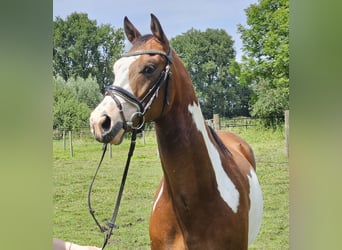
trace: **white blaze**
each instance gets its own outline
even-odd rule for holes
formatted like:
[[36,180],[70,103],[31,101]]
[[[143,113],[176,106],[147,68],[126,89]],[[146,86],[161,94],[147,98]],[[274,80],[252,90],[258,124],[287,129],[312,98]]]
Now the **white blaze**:
[[[113,85],[116,86],[120,87],[132,94],[134,95],[129,81],[130,69],[131,65],[141,56],[132,56],[128,57],[123,57],[116,61],[113,67],[113,70],[115,75],[115,79]],[[134,105],[130,102],[123,98],[118,94],[116,94],[116,96],[119,100],[122,105],[123,110],[126,121],[130,121],[131,117],[137,110],[138,109],[136,105]]]
[[215,147],[209,138],[205,125],[205,122],[203,118],[201,110],[199,106],[195,104],[188,106],[188,111],[192,114],[193,120],[197,128],[201,133],[204,139],[205,144],[214,170],[219,192],[222,198],[232,210],[235,214],[237,212],[239,204],[239,197],[240,195],[234,184],[224,170],[222,164],[219,154]]
[[113,67],[114,71],[115,79],[113,85],[115,86],[119,86],[122,88],[123,88],[133,94],[133,92],[130,86],[129,81],[129,71],[130,65],[140,57],[141,56],[132,56],[130,57],[123,57],[116,61]]

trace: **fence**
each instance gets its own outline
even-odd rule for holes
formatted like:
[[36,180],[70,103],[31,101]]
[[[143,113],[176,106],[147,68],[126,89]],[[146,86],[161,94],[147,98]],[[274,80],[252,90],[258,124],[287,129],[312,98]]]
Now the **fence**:
[[[91,139],[93,138],[89,128],[88,127],[84,127],[82,128],[77,128],[72,130],[72,137],[75,139]],[[69,136],[69,131],[71,130],[65,130],[57,128],[53,130],[53,139],[56,140],[60,140],[64,139]]]
[[[240,117],[228,119],[224,118],[220,118],[218,114],[214,114],[213,119],[207,120],[206,121],[208,125],[213,127],[216,131],[217,130],[228,128],[239,127],[244,127],[246,131],[249,126],[258,126],[260,122],[259,123],[260,119],[256,118],[244,117]],[[286,151],[286,155],[289,159],[289,147],[290,141],[289,143],[290,133],[290,122],[289,124],[290,111],[285,109],[284,114],[284,122]]]
[[[82,127],[84,128],[79,128],[72,130],[66,130],[58,129],[58,128],[53,130],[53,140],[61,140],[63,143],[63,149],[65,150],[69,150],[70,152],[70,157],[72,158],[74,154],[73,149],[73,141],[76,140],[94,140],[94,138],[91,133],[89,128],[87,127]],[[148,125],[147,125],[142,133],[140,133],[136,136],[142,140],[143,144],[146,144],[145,135],[146,134],[150,132],[154,132],[154,126]],[[109,144],[109,157],[112,158],[112,146],[113,145]],[[126,138],[130,137],[130,135],[125,135],[125,139]]]
[[212,127],[216,130],[227,129],[235,127],[244,127],[246,131],[248,127],[253,126],[257,126],[259,123],[259,119],[255,118],[245,117],[240,117],[228,119],[226,118],[220,118],[216,113],[213,118],[214,119],[206,120],[206,121],[208,125]]
[[[260,119],[247,117],[240,117],[228,119],[226,118],[220,118],[218,114],[214,114],[213,119],[206,120],[207,124],[215,129],[215,130],[226,129],[237,127],[242,127],[246,130],[251,126],[258,126]],[[71,131],[67,131],[59,129],[53,130],[53,140],[63,140],[63,145],[65,151],[67,148],[67,139],[68,141],[70,153],[70,157],[73,157],[73,139],[94,139],[88,127],[78,128]],[[289,112],[287,109],[284,114],[285,118],[285,122],[284,126],[285,130],[286,156],[289,157]],[[154,127],[152,124],[148,124],[146,127],[144,132],[138,135],[142,138],[144,145],[145,143],[145,132],[149,132],[154,131]],[[111,151],[112,149],[110,145],[110,150],[109,154],[111,158],[112,153]]]

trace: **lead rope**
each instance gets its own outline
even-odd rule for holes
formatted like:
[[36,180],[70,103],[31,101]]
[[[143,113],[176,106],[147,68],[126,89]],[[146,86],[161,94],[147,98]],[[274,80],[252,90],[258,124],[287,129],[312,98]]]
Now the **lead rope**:
[[95,216],[95,212],[92,208],[90,199],[92,187],[99,169],[105,154],[107,146],[107,144],[103,144],[103,152],[101,158],[90,185],[88,195],[88,203],[89,211],[100,230],[103,234],[107,229],[107,233],[105,236],[103,244],[102,249],[103,250],[107,244],[112,234],[113,228],[118,228],[118,227],[115,223],[117,217],[124,188],[127,176],[131,158],[133,154],[135,148],[136,140],[137,129],[133,129],[132,131],[131,142],[127,158],[126,163],[121,182],[120,189],[119,189],[117,197],[116,202],[111,221],[106,222],[108,229],[105,227],[101,226]]

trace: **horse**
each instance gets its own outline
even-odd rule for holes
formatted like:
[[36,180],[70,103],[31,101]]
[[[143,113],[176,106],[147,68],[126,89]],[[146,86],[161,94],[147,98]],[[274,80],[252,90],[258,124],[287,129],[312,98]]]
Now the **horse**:
[[142,130],[145,122],[154,122],[160,160],[163,172],[163,176],[155,195],[149,223],[150,248],[155,249],[245,249],[255,240],[261,225],[263,209],[263,200],[261,188],[256,173],[256,164],[253,152],[247,142],[237,135],[227,131],[215,131],[206,124],[190,77],[184,65],[176,52],[172,49],[159,21],[152,13],[150,27],[153,34],[142,35],[126,16],[124,20],[124,31],[132,46],[129,51],[114,63],[113,69],[115,76],[113,84],[108,87],[103,100],[90,114],[90,130],[96,140],[103,143],[120,144],[125,134],[137,130]]

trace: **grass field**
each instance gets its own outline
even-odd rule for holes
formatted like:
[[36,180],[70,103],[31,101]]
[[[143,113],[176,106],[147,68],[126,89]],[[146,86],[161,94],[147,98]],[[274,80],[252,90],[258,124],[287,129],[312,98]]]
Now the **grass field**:
[[[54,186],[53,201],[54,207],[53,224],[53,236],[62,239],[84,245],[91,245],[102,246],[103,237],[89,214],[87,206],[87,197],[88,187],[100,157],[102,145],[91,139],[74,139],[73,144],[74,155],[72,159],[68,150],[63,150],[63,140],[53,140],[53,182]],[[266,130],[256,127],[246,129],[231,129],[239,134],[249,142],[253,149],[257,160],[257,172],[264,196],[264,214],[261,229],[256,241],[249,249],[289,249],[289,169],[287,159],[285,155],[285,142],[283,130]],[[145,138],[146,144],[142,139],[138,139],[136,149],[131,164],[117,220],[120,229],[115,229],[107,249],[149,249],[148,223],[154,194],[161,178],[162,172],[159,160],[157,156],[157,147],[154,132],[147,132]],[[120,146],[113,146],[113,152],[111,160],[107,153],[93,188],[92,199],[93,207],[100,222],[110,220],[129,146],[129,140],[125,140]]]

